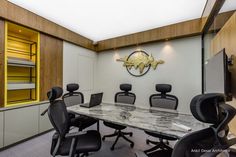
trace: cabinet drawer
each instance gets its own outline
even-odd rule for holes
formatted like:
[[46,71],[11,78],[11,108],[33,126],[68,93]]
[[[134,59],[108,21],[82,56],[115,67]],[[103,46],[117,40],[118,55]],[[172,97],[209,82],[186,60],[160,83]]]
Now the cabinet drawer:
[[38,134],[39,126],[39,106],[32,106],[28,107],[16,109],[5,111],[5,115],[4,132],[4,146],[6,146],[22,140]]
[[3,126],[4,122],[4,118],[3,114],[5,113],[1,112],[0,113],[0,148],[4,147],[3,146],[3,129],[4,131]]

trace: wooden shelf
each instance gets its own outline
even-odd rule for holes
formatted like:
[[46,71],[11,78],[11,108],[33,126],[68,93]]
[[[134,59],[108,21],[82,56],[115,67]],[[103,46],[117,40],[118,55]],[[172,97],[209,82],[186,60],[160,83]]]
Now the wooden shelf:
[[7,61],[8,65],[11,66],[26,67],[35,67],[35,63],[29,60],[22,59],[9,57]]
[[20,100],[8,101],[8,106],[15,106],[17,104],[18,105],[22,103],[24,103],[24,106],[26,104],[38,102],[36,100],[32,99],[25,99],[21,100],[23,99]]
[[9,90],[15,90],[30,89],[35,89],[36,85],[35,87],[35,83],[27,83],[21,82],[23,83],[19,82],[20,83],[16,82],[18,83],[8,83],[7,88]]
[[28,56],[34,56],[35,54],[34,53],[30,54],[30,52],[22,50],[12,48],[8,48],[7,51],[9,53],[14,53],[23,55]]
[[29,44],[38,44],[34,41],[23,38],[15,36],[10,35],[9,34],[7,39],[10,40],[22,43]]

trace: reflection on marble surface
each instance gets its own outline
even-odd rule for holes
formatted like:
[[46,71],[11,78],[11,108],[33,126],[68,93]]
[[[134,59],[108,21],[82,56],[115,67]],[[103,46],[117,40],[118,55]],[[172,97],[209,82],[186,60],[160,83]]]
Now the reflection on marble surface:
[[[175,110],[171,110],[158,108],[152,108],[148,109],[136,107],[132,105],[122,104],[116,104],[102,103],[101,105],[90,108],[85,108],[78,105],[72,106],[67,108],[68,110],[78,114],[84,115],[102,120],[119,124],[132,127],[137,128],[148,131],[161,133],[170,135],[175,137],[180,138],[186,134],[195,131],[208,127],[208,125],[200,122],[190,115],[179,113]],[[186,126],[191,128],[191,131],[188,131],[182,128],[175,125],[173,125],[177,123],[182,124]]]

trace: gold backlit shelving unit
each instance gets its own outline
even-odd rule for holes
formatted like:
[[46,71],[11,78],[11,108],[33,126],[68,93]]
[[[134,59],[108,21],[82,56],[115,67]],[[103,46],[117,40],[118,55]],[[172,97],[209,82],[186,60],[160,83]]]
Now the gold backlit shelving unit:
[[30,29],[10,22],[6,22],[5,46],[5,73],[6,71],[5,78],[5,107],[26,104],[39,101],[39,45],[39,32]]

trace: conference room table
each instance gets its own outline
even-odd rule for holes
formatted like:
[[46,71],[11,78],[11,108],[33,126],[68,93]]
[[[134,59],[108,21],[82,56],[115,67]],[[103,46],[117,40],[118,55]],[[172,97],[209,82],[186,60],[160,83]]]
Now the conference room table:
[[[197,120],[191,115],[187,114],[181,113],[175,110],[164,109],[160,108],[143,108],[136,106],[127,104],[113,103],[101,103],[100,105],[89,108],[82,107],[78,104],[67,108],[67,110],[79,115],[83,115],[105,121],[126,126],[152,132],[175,137],[179,139],[185,135],[195,131],[203,129],[209,126],[208,125]],[[179,124],[185,126],[180,128]],[[184,127],[186,126],[192,130],[190,130]]]

